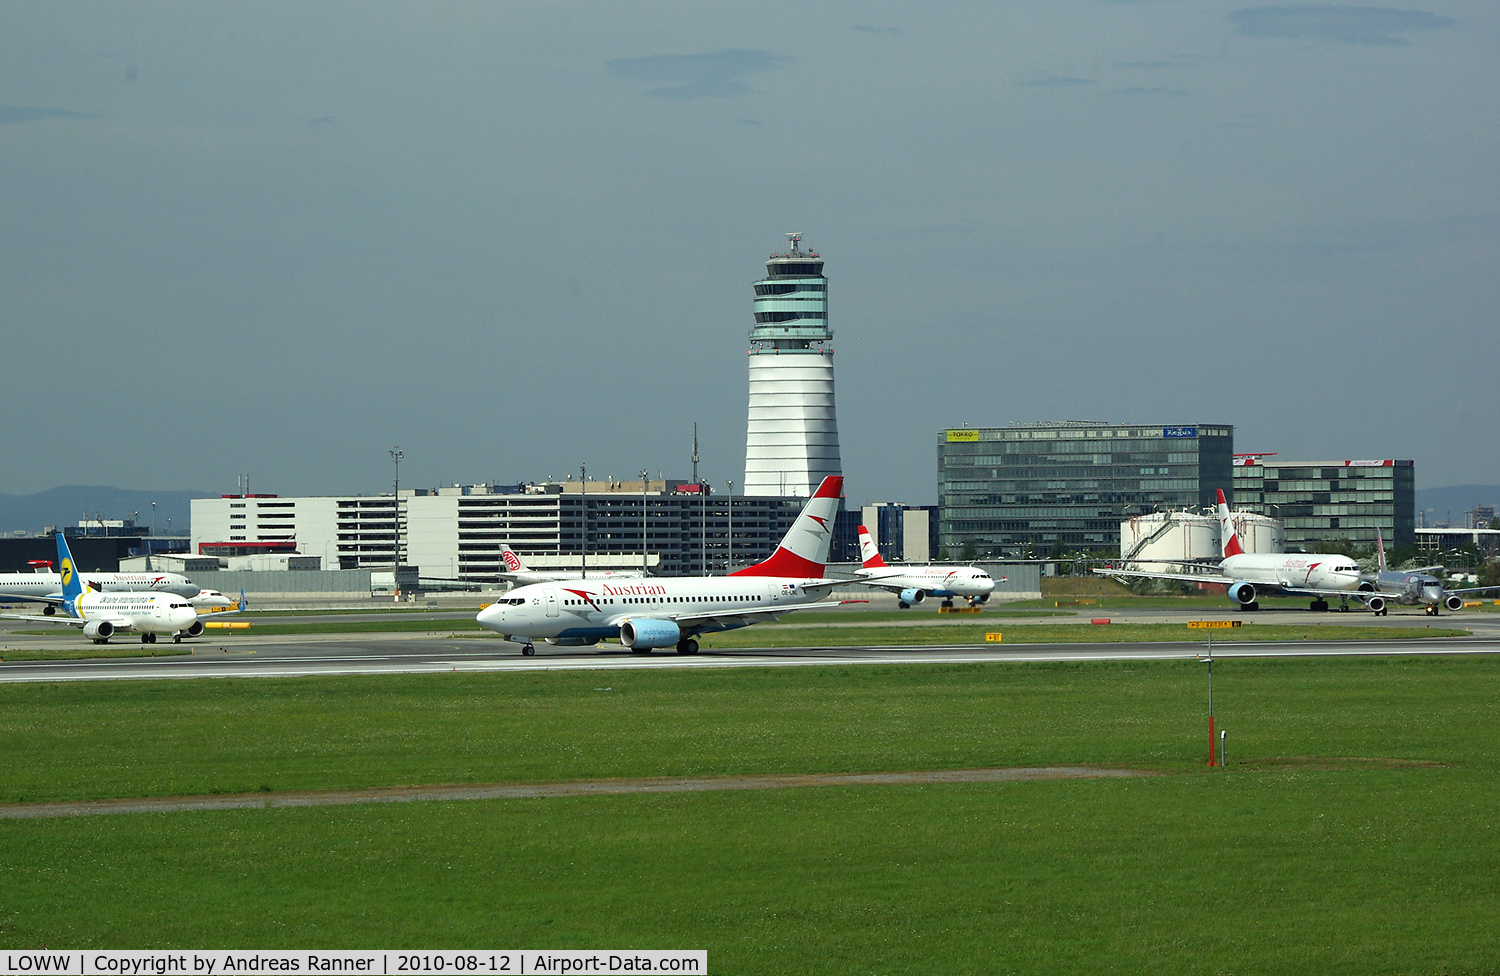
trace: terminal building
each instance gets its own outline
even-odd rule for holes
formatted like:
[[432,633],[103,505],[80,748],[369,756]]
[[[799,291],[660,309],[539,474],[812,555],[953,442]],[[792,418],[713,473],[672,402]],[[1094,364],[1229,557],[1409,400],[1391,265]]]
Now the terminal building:
[[1225,424],[1196,424],[1176,426],[1119,425],[1091,422],[1045,422],[1002,427],[947,429],[938,437],[938,547],[956,557],[970,548],[983,558],[1044,557],[1055,551],[1113,551],[1120,543],[1121,521],[1153,512],[1213,507],[1216,489],[1230,490],[1233,480],[1233,426]]
[[320,557],[324,570],[395,571],[396,564],[415,569],[410,575],[427,580],[453,580],[478,584],[494,582],[502,570],[501,545],[508,544],[534,569],[646,569],[656,575],[706,575],[768,558],[805,503],[799,498],[718,496],[702,485],[676,479],[620,481],[592,480],[533,484],[456,486],[433,489],[401,489],[400,494],[292,497],[240,494],[192,500],[191,552],[221,558],[290,552]]
[[1413,461],[1393,459],[1317,461],[1280,461],[1271,454],[1244,454],[1234,458],[1234,504],[1237,509],[1269,516],[1284,524],[1287,551],[1312,551],[1319,541],[1343,539],[1359,546],[1374,546],[1378,530],[1388,546],[1410,545],[1415,542],[1415,482]]

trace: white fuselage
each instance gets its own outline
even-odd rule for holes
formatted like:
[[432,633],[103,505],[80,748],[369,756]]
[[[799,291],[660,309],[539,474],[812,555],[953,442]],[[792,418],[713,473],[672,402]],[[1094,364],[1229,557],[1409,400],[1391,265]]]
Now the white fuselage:
[[[633,619],[675,620],[679,618],[757,610],[784,606],[789,609],[818,599],[823,595],[805,592],[804,585],[824,581],[745,576],[706,577],[654,578],[640,582],[590,579],[528,585],[512,589],[503,598],[480,611],[477,620],[485,628],[509,637],[531,640],[577,640],[584,643],[619,636],[621,625]],[[770,617],[763,613],[739,623],[723,622],[702,628],[709,631],[733,629]]]
[[936,565],[898,566],[876,569],[862,569],[857,572],[860,577],[879,576],[878,585],[893,589],[918,589],[930,595],[941,597],[955,596],[968,598],[986,596],[995,589],[994,580],[983,570],[972,567],[950,567]]
[[[163,592],[186,597],[195,596],[201,589],[181,575],[169,573],[84,573],[82,577],[83,586],[99,592]],[[61,576],[56,573],[0,573],[0,600],[9,599],[22,601],[35,598],[58,599],[62,597]]]
[[1247,582],[1262,586],[1357,591],[1361,580],[1358,564],[1349,556],[1322,554],[1242,554],[1225,557],[1219,565],[1222,573],[1238,582]]
[[85,593],[77,597],[72,610],[77,617],[86,621],[107,621],[118,631],[131,631],[139,633],[174,634],[188,630],[197,620],[197,612],[187,599],[177,594],[153,592],[105,592],[101,593]]

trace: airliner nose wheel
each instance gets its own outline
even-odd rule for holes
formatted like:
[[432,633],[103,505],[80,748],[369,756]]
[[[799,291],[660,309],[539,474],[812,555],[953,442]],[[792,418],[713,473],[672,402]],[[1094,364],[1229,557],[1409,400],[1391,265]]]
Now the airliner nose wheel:
[[688,655],[697,654],[699,650],[699,645],[697,641],[687,637],[678,643],[676,649],[677,653],[681,655]]
[[179,633],[173,635],[173,644],[181,644],[181,634]]
[[521,652],[523,656],[534,656],[535,654],[534,644],[528,643],[523,645]]

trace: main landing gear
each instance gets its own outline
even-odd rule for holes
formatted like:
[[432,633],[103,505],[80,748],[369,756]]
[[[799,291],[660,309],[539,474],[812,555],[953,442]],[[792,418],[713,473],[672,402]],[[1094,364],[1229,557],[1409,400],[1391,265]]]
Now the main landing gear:
[[953,600],[950,598],[945,600],[941,603],[942,608],[948,609],[952,609],[954,605]]
[[1323,599],[1319,598],[1311,601],[1310,608],[1312,611],[1319,612],[1326,612],[1329,608],[1329,603]]
[[1249,603],[1240,604],[1239,607],[1240,611],[1245,612],[1250,612],[1259,611],[1260,609],[1258,602],[1253,601]]
[[155,644],[157,637],[157,635],[153,633],[143,633],[141,636],[141,642],[144,644]]
[[699,645],[697,641],[691,638],[685,638],[676,644],[676,652],[680,655],[693,655],[698,653],[699,649]]

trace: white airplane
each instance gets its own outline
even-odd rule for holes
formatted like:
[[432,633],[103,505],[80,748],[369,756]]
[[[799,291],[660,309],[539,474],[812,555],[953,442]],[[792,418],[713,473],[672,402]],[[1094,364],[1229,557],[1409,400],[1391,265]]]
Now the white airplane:
[[1405,571],[1393,571],[1388,568],[1381,532],[1377,529],[1377,572],[1364,583],[1373,590],[1377,586],[1386,592],[1368,601],[1370,608],[1378,615],[1388,615],[1387,601],[1409,606],[1423,606],[1425,614],[1437,616],[1443,607],[1454,613],[1463,609],[1465,595],[1475,595],[1500,590],[1500,586],[1473,587],[1451,590],[1445,588],[1442,581],[1432,573],[1445,567],[1439,566],[1428,566]]
[[187,600],[199,613],[210,613],[222,610],[237,608],[238,604],[217,590],[209,589],[203,589],[196,595]]
[[197,611],[187,599],[177,594],[158,591],[92,591],[83,589],[82,576],[74,571],[72,558],[64,535],[59,532],[56,537],[63,597],[60,614],[44,616],[0,614],[4,618],[64,624],[81,628],[84,635],[97,644],[106,644],[115,633],[131,632],[140,633],[142,643],[155,643],[158,635],[171,635],[175,644],[184,636],[195,637],[203,633],[204,625]]
[[838,606],[843,601],[823,599],[833,588],[851,581],[823,578],[843,478],[827,476],[769,559],[723,577],[690,577],[608,580],[585,579],[520,586],[480,611],[476,620],[485,628],[500,633],[506,640],[523,643],[522,655],[533,655],[535,639],[562,646],[593,645],[604,639],[617,639],[635,653],[647,654],[656,648],[675,647],[679,655],[698,652],[697,634],[740,628],[773,619],[791,610]]
[[1217,491],[1223,557],[1215,573],[1171,573],[1110,568],[1094,569],[1094,573],[1115,578],[1149,578],[1227,585],[1227,594],[1243,611],[1259,610],[1258,595],[1313,596],[1310,609],[1321,611],[1329,609],[1328,596],[1340,599],[1343,609],[1347,610],[1349,598],[1354,598],[1375,609],[1383,606],[1384,594],[1360,590],[1361,578],[1358,565],[1351,557],[1334,554],[1246,554],[1238,540],[1223,492]]
[[916,565],[891,567],[885,562],[867,528],[861,524],[858,529],[863,563],[854,582],[897,592],[899,608],[904,609],[924,601],[929,595],[943,598],[943,607],[953,607],[953,597],[966,598],[970,606],[987,601],[995,586],[995,581],[983,569],[967,566]]
[[[187,597],[197,596],[201,589],[181,575],[173,573],[113,573],[80,573],[82,588],[100,592],[160,592]],[[51,615],[64,601],[62,581],[58,573],[47,571],[27,573],[0,573],[0,603],[27,602],[48,604],[45,614]]]
[[641,578],[647,574],[638,570],[565,570],[539,571],[528,568],[508,544],[502,544],[501,556],[507,571],[498,574],[499,578],[512,581],[518,584],[526,584],[588,578]]

